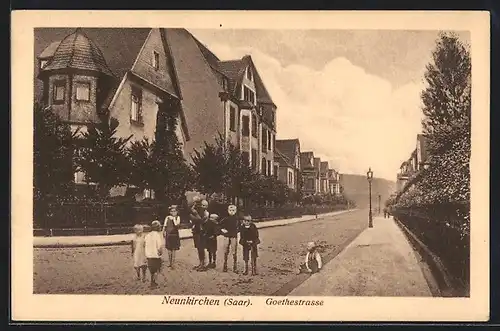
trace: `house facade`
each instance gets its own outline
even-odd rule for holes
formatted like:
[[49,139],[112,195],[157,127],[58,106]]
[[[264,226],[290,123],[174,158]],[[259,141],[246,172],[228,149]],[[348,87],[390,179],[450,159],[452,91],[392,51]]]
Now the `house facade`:
[[429,161],[429,157],[427,149],[427,140],[426,136],[422,134],[418,134],[416,141],[416,147],[411,154],[410,157],[401,164],[400,169],[397,175],[396,186],[397,193],[404,190],[409,180],[418,173],[423,170],[426,165]]
[[[301,160],[300,143],[299,139],[286,139],[284,140],[276,140],[276,152],[279,152],[278,156],[279,166],[279,174],[278,178],[288,185],[288,187],[292,189],[296,192],[300,190],[301,180]],[[276,155],[275,158],[276,161]]]
[[341,194],[340,187],[340,175],[337,171],[333,169],[329,169],[328,171],[328,175],[329,193],[337,196]]
[[302,180],[303,185],[302,190],[304,196],[315,195],[319,189],[318,187],[319,185],[318,176],[315,165],[315,158],[313,152],[307,151],[309,152],[301,152],[301,158],[300,160]]
[[[154,139],[157,128],[166,129],[163,124],[168,112],[175,112],[177,116],[177,135],[182,145],[185,159],[189,162],[195,149],[201,149],[205,142],[213,143],[219,133],[239,147],[253,168],[266,175],[273,175],[276,128],[276,108],[250,56],[232,61],[221,61],[189,32],[185,29],[80,28],[76,29],[35,29],[35,98],[53,110],[74,129],[78,128],[85,130],[86,125],[111,117],[118,119],[117,136],[126,137],[133,136],[131,140]],[[83,174],[76,174],[75,182],[84,182]]]
[[320,162],[320,193],[326,194],[329,193],[329,176],[328,178],[329,172],[329,165],[328,161],[324,161]]

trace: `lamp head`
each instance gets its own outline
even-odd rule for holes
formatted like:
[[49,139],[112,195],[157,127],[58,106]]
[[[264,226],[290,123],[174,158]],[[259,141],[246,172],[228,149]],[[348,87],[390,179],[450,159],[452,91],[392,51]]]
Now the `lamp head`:
[[368,181],[371,181],[373,178],[373,171],[371,169],[371,167],[370,167],[367,173],[367,177]]

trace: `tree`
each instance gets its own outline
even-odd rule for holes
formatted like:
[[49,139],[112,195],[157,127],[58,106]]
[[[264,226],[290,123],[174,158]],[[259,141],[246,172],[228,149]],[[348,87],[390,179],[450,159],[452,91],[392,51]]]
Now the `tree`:
[[431,154],[439,154],[449,149],[454,141],[458,139],[465,140],[470,140],[471,91],[471,60],[469,52],[456,35],[447,33],[442,33],[436,44],[436,48],[432,54],[433,61],[426,66],[425,79],[427,86],[421,95],[424,115],[423,126],[424,132],[429,138],[429,150]]
[[63,123],[57,115],[49,108],[39,104],[35,104],[34,109],[34,199],[44,199],[50,196],[57,197],[67,196],[72,184],[76,168],[73,164],[73,146],[77,132],[72,133],[68,124]]
[[224,140],[219,133],[219,137],[216,139],[215,144],[204,143],[203,150],[194,150],[192,157],[192,166],[197,186],[202,192],[211,195],[214,193],[224,193],[229,184],[229,173],[228,158],[226,154]]
[[114,118],[110,118],[109,120],[105,119],[97,123],[87,125],[87,131],[82,133],[82,136],[79,142],[79,151],[77,159],[78,169],[84,172],[86,181],[96,183],[98,187],[98,192],[101,199],[107,198],[109,194],[109,190],[114,186],[126,183],[128,179],[129,171],[125,148],[132,135],[127,138],[119,138],[115,136],[119,122]]
[[77,132],[72,133],[68,124],[63,123],[60,119],[51,109],[40,104],[34,104],[34,122],[33,161],[34,171],[33,175],[34,213],[34,221],[41,222],[40,226],[48,226],[44,222],[48,220],[48,208],[50,203],[56,201],[60,201],[71,197],[74,174],[76,168],[73,162],[73,150],[75,139]]
[[154,190],[156,199],[168,203],[173,203],[180,204],[186,191],[190,187],[192,180],[191,170],[184,159],[182,147],[176,134],[178,122],[178,106],[175,101],[166,101],[160,108],[157,114],[157,123],[155,133],[155,139],[151,140],[144,138],[142,140],[132,142],[127,150],[127,154],[130,166],[129,175],[129,183],[134,185],[142,189],[150,189]]

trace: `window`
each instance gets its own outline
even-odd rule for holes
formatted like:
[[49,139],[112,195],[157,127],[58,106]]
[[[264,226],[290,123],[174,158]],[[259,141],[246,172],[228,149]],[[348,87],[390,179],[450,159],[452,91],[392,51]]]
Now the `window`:
[[251,67],[248,67],[247,70],[247,79],[251,81],[253,80],[253,77]]
[[249,120],[249,116],[245,115],[243,116],[242,117],[242,135],[246,137],[248,137],[250,133]]
[[242,154],[243,162],[248,165],[249,163],[249,153],[247,152],[242,152]]
[[293,182],[293,176],[292,172],[288,172],[288,183],[290,186]]
[[77,83],[75,84],[76,90],[76,100],[79,101],[89,101],[90,99],[90,84],[88,83]]
[[138,123],[142,123],[141,105],[142,101],[142,95],[139,89],[133,89],[131,99],[131,111],[130,116],[131,120]]
[[258,161],[257,158],[257,150],[252,148],[251,154],[252,158],[251,162],[252,164],[252,169],[256,170],[257,168]]
[[267,151],[267,131],[263,126],[262,131],[262,151],[265,152]]
[[64,101],[65,97],[65,88],[66,86],[65,81],[58,81],[54,82],[54,93],[53,98],[54,102],[58,102],[60,103]]
[[261,173],[265,175],[267,173],[266,168],[267,165],[266,160],[265,158],[262,158],[261,166],[262,170],[261,168]]
[[274,175],[277,179],[278,177],[279,167],[276,165],[274,167]]
[[230,127],[230,131],[236,132],[236,108],[232,106],[230,106],[230,117],[229,121],[230,121],[229,125]]
[[314,180],[313,178],[309,178],[308,180],[307,178],[306,185],[306,189],[310,190],[314,190]]
[[257,137],[257,117],[254,115],[252,115],[252,135],[253,137]]
[[267,162],[267,169],[268,173],[267,174],[268,176],[271,175],[272,167],[271,162],[269,159]]
[[157,70],[159,69],[159,53],[155,51],[153,51],[152,64],[156,71]]
[[268,142],[268,147],[267,147],[269,151],[272,151],[272,135],[270,131],[267,131],[268,137],[267,144]]
[[273,111],[271,111],[271,122],[274,126],[275,122],[275,112]]
[[222,77],[222,82],[223,90],[226,91],[228,90],[228,81],[226,77]]
[[246,86],[244,86],[244,100],[250,102],[250,103],[255,104],[255,93]]

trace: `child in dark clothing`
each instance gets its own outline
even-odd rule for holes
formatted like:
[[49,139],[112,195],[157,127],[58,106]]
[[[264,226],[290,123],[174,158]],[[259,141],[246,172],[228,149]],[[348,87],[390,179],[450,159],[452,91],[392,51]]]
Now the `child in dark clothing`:
[[219,233],[218,224],[218,215],[214,214],[211,214],[208,220],[205,221],[202,226],[202,232],[203,240],[206,250],[208,251],[209,261],[207,268],[212,269],[216,267],[216,261],[217,241],[217,237]]
[[237,273],[237,235],[239,231],[240,225],[240,219],[237,214],[237,207],[234,205],[228,205],[228,216],[221,220],[220,225],[221,232],[224,237],[223,247],[224,255],[224,259],[223,272],[227,272],[227,261],[231,249],[233,258],[233,272]]
[[203,237],[201,233],[202,224],[207,220],[209,216],[208,210],[208,202],[205,200],[199,201],[201,200],[197,197],[194,202],[189,215],[192,226],[192,230],[194,245],[197,250],[199,260],[199,264],[193,268],[198,271],[206,271],[205,260],[205,244],[203,241]]
[[245,262],[245,268],[244,275],[248,275],[248,261],[251,257],[251,275],[257,275],[257,267],[256,263],[258,254],[258,250],[257,247],[260,242],[258,230],[256,226],[252,221],[252,217],[248,215],[243,217],[243,225],[240,230],[240,243],[243,247],[243,259]]

